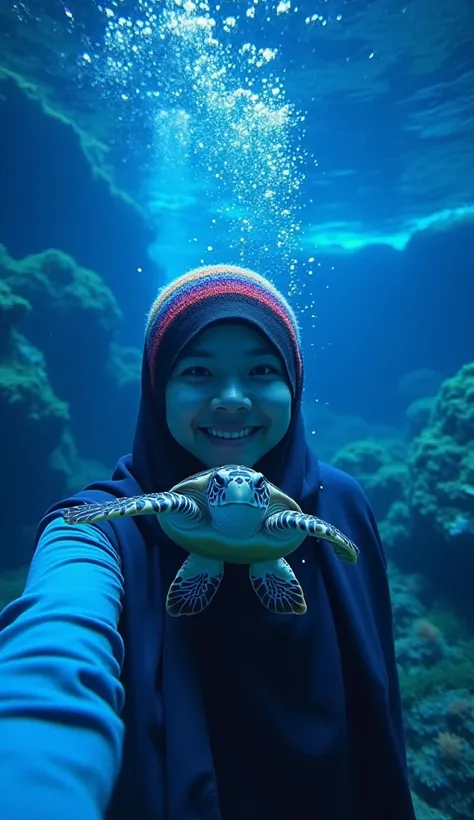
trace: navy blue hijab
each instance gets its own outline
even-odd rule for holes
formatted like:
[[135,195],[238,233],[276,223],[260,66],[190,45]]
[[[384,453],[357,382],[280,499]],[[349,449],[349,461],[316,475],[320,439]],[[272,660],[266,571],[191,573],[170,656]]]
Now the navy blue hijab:
[[[107,817],[114,820],[234,820],[286,820],[310,812],[320,820],[415,820],[407,780],[385,563],[373,515],[359,486],[345,474],[319,463],[306,444],[301,408],[301,385],[294,385],[292,421],[284,440],[256,466],[308,511],[332,522],[357,542],[363,554],[357,567],[343,568],[328,545],[309,538],[289,559],[305,591],[309,611],[304,617],[275,616],[263,609],[253,593],[244,567],[226,566],[224,581],[212,606],[197,618],[172,619],[165,614],[165,592],[186,555],[166,537],[155,518],[146,516],[99,524],[120,555],[125,586],[124,605],[119,627],[125,643],[125,662],[122,677],[127,697],[123,717],[126,726],[123,765]],[[55,506],[42,525],[65,506],[166,489],[203,466],[173,440],[166,425],[163,389],[153,392],[146,349],[143,360],[141,400],[132,454],[119,461],[111,480],[97,483]],[[158,359],[163,386],[174,359],[168,354],[165,361]],[[190,338],[181,338],[175,357]],[[233,317],[248,322],[248,312]]]

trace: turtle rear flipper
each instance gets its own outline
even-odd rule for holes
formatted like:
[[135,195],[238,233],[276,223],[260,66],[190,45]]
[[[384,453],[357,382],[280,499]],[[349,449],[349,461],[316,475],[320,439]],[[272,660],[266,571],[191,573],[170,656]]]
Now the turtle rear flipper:
[[67,524],[86,524],[125,517],[149,514],[157,515],[166,513],[178,514],[196,524],[202,516],[200,508],[192,498],[173,492],[162,492],[164,493],[147,494],[130,497],[125,497],[102,503],[83,504],[61,510],[62,516]]
[[302,587],[299,583],[290,565],[284,558],[272,561],[254,563],[250,565],[250,579],[254,590],[261,602],[267,609],[276,614],[295,614],[300,615],[305,613],[307,608]]
[[171,616],[194,615],[200,613],[209,605],[218,589],[223,576],[224,568],[223,561],[203,557],[191,554],[182,565],[170,587],[167,595],[166,604],[167,611]]

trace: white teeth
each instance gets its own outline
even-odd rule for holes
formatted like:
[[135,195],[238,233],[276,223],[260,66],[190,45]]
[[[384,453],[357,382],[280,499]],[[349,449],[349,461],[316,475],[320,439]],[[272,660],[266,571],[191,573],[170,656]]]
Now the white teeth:
[[252,433],[254,429],[253,427],[249,427],[235,432],[225,432],[219,431],[213,428],[206,428],[206,431],[213,436],[221,438],[232,439],[236,439],[245,437]]

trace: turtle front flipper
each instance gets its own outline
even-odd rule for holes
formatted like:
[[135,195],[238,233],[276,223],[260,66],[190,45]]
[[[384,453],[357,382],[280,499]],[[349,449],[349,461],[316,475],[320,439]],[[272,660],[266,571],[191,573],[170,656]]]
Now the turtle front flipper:
[[190,521],[197,522],[202,518],[202,513],[198,505],[192,498],[173,492],[162,492],[164,493],[148,494],[119,498],[110,502],[85,504],[63,509],[61,512],[65,522],[69,524],[88,524],[118,518],[149,514],[159,515],[165,513],[179,514]]
[[269,516],[264,523],[264,531],[268,533],[295,531],[296,530],[304,533],[309,536],[320,538],[331,543],[335,554],[340,560],[350,564],[355,564],[358,559],[360,552],[356,544],[335,527],[314,516],[292,511],[284,511]]
[[250,579],[254,590],[263,605],[272,612],[278,614],[295,614],[300,615],[305,613],[307,608],[302,587],[299,583],[290,565],[284,558],[272,561],[254,563],[250,565]]
[[200,613],[210,604],[219,587],[224,571],[223,561],[203,557],[191,554],[182,565],[170,587],[167,595],[166,604],[167,611],[171,616],[194,615]]

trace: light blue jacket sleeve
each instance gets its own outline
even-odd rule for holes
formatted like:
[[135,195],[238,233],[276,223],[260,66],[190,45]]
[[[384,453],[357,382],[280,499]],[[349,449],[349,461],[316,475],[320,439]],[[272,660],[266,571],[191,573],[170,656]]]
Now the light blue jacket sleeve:
[[69,526],[55,518],[45,529],[39,541],[29,572],[23,596],[8,605],[0,615],[0,817],[4,820],[97,820],[104,817],[121,764],[124,728],[120,716],[125,694],[119,680],[124,651],[122,640],[117,630],[123,590],[119,556],[99,528],[92,526]]

